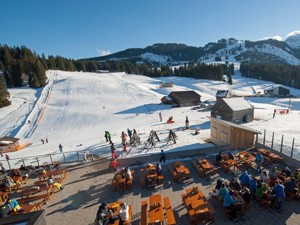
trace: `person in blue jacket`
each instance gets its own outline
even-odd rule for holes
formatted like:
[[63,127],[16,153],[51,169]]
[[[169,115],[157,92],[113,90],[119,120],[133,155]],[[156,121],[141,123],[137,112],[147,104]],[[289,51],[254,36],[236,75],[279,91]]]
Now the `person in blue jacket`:
[[284,201],[285,197],[285,189],[284,185],[280,184],[278,180],[275,180],[275,185],[273,189],[275,200],[275,208],[279,210],[280,208],[281,210],[282,202]]
[[249,175],[248,175],[247,171],[244,171],[239,178],[240,182],[241,180],[242,185],[248,188],[250,187],[250,180],[251,180]]
[[250,182],[250,188],[249,188],[252,195],[255,195],[257,186],[256,180],[255,182],[254,178],[251,177]]
[[229,215],[231,220],[236,221],[237,221],[236,209],[235,204],[236,204],[236,200],[233,197],[233,193],[234,193],[231,189],[230,191],[226,193],[224,197],[224,201],[223,204],[226,209],[229,210]]

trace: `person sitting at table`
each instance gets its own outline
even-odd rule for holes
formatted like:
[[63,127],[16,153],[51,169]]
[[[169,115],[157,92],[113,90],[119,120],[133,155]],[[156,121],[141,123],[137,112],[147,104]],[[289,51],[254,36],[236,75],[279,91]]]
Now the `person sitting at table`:
[[264,183],[268,183],[269,181],[269,177],[266,171],[265,170],[261,172],[263,173],[260,174],[260,180]]
[[251,180],[249,175],[248,175],[247,171],[244,171],[239,178],[239,181],[240,179],[242,185],[248,187],[249,189],[250,185],[250,180]]
[[2,181],[2,182],[1,186],[7,188],[14,188],[15,184],[13,179],[11,177],[7,176],[5,176]]
[[222,186],[222,184],[223,184],[225,180],[222,178],[218,178],[216,185],[214,190],[209,192],[210,195],[213,196],[217,196],[219,195],[219,191]]
[[222,201],[223,201],[226,194],[229,190],[228,190],[227,186],[228,186],[226,182],[224,183],[222,183],[221,187],[218,194],[219,195],[219,199]]
[[217,164],[221,164],[222,160],[223,162],[223,157],[221,153],[221,150],[216,156],[215,160]]
[[48,185],[52,185],[55,186],[58,190],[62,190],[65,188],[59,183],[54,181],[54,178],[52,174],[48,179]]
[[162,168],[160,164],[158,163],[156,163],[156,171],[157,175],[161,175],[162,173]]
[[297,184],[295,178],[292,178],[292,179],[286,182],[285,185],[285,191],[291,193],[297,193],[298,191]]
[[19,169],[12,169],[12,177],[17,177],[21,176],[21,173]]
[[4,204],[0,206],[0,218],[4,218],[9,216],[10,210],[8,206],[4,203]]
[[17,212],[21,212],[22,210],[18,202],[16,201],[18,200],[8,198],[5,204],[6,204],[6,206],[10,209],[10,213]]
[[228,152],[228,155],[229,159],[234,160],[234,155],[230,152]]
[[129,208],[127,204],[123,203],[120,204],[120,209],[118,214],[119,218],[119,225],[123,225],[125,221],[126,222],[129,218]]
[[257,185],[257,184],[254,178],[252,177],[250,177],[250,184],[249,188],[252,195],[255,196]]
[[263,157],[259,151],[258,154],[257,154],[255,159],[256,165],[255,175],[256,174],[262,173],[260,172],[262,171],[261,168],[262,164],[264,160]]
[[243,188],[241,186],[239,183],[236,179],[237,178],[232,178],[229,184],[229,187],[234,190],[239,191]]
[[265,198],[267,197],[266,192],[267,188],[266,184],[260,181],[257,184],[255,195],[257,201],[261,201],[260,200]]
[[247,204],[249,205],[251,200],[251,195],[250,191],[247,187],[243,187],[242,190],[239,191],[239,193],[243,199],[246,203]]
[[283,168],[282,173],[283,173],[287,174],[285,175],[289,177],[291,176],[291,169],[290,171],[289,167],[284,167],[284,170]]
[[268,176],[269,174],[269,183],[268,181],[269,186],[274,186],[275,182],[275,180],[277,177],[277,167],[273,166],[275,167],[272,167],[271,171],[270,169]]
[[293,175],[293,177],[297,180],[295,181],[300,181],[300,169],[296,169]]
[[95,224],[97,224],[106,225],[110,223],[114,223],[115,221],[114,217],[112,216],[113,214],[113,210],[108,207],[107,203],[103,203],[105,202],[101,203],[98,209],[96,216]]
[[130,169],[128,168],[130,167],[125,167],[124,175],[126,180],[125,181],[126,189],[127,187],[127,182],[132,179],[132,174]]
[[228,214],[229,214],[230,219],[235,222],[237,221],[236,209],[235,204],[236,204],[236,200],[233,197],[234,192],[232,190],[228,190],[230,191],[226,193],[224,197],[224,201],[223,206],[228,210],[229,210]]

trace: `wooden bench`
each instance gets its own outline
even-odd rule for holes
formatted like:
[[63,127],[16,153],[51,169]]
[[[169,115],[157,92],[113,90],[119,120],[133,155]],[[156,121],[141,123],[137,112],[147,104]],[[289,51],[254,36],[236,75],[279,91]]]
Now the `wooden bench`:
[[169,197],[166,197],[162,200],[164,201],[164,205],[166,212],[167,220],[169,225],[176,225],[176,221],[175,219],[174,212],[173,212],[171,204],[170,199]]
[[17,200],[19,204],[24,204],[37,201],[42,199],[42,203],[47,204],[47,203],[51,198],[53,194],[53,192],[51,192],[46,194],[36,195],[20,199]]
[[141,187],[144,187],[145,185],[145,170],[144,169],[140,169],[140,176],[139,183]]
[[148,206],[147,201],[142,201],[141,206],[141,214],[140,225],[148,225],[148,212],[147,208]]
[[163,184],[164,176],[162,175],[158,175],[158,184]]
[[179,181],[178,180],[178,175],[173,166],[174,165],[169,164],[168,166],[168,170],[169,170],[175,182]]

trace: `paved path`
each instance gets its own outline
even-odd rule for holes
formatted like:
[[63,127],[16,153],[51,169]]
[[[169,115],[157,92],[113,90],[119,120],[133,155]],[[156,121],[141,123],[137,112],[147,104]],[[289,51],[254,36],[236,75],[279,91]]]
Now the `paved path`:
[[[185,188],[197,185],[204,193],[207,197],[209,192],[215,185],[216,179],[220,176],[230,181],[234,174],[224,174],[219,168],[219,173],[210,179],[199,177],[190,161],[183,161],[186,166],[190,169],[191,175],[191,179],[182,184],[174,183],[172,178],[165,165],[163,166],[164,184],[156,187],[141,188],[138,184],[139,172],[139,168],[133,168],[135,171],[135,180],[133,186],[130,190],[116,192],[112,190],[110,183],[113,177],[112,169],[108,169],[108,162],[101,162],[76,166],[68,169],[68,177],[64,183],[65,189],[55,194],[49,203],[42,207],[45,211],[47,225],[67,224],[70,225],[92,225],[100,202],[110,202],[120,200],[133,206],[133,225],[140,223],[140,216],[141,200],[148,200],[150,195],[157,193],[161,193],[164,198],[169,195],[177,223],[184,225],[189,224],[186,208],[182,204],[181,196]],[[281,213],[274,210],[270,210],[262,209],[257,202],[252,202],[245,215],[240,218],[238,222],[230,222],[225,216],[224,210],[218,202],[212,198],[208,199],[216,211],[214,224],[229,224],[227,223],[252,225],[265,224],[280,225],[284,224],[293,225],[300,225],[300,207],[299,200],[289,201],[285,202]]]

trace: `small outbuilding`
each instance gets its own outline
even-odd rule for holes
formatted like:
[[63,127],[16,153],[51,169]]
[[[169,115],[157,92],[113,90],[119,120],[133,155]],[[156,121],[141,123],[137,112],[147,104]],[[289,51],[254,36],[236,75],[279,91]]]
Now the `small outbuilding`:
[[264,90],[264,94],[269,96],[272,97],[289,97],[290,95],[290,90],[282,86],[278,85],[277,86],[273,86],[269,87]]
[[230,149],[247,148],[251,148],[255,146],[257,142],[258,138],[258,134],[262,133],[258,131],[247,127],[230,122],[215,118],[211,117],[211,130],[210,141],[216,145],[218,146],[225,145],[231,145]]
[[218,99],[222,98],[227,98],[232,97],[231,92],[228,90],[218,90],[215,96],[217,101]]
[[10,136],[5,136],[1,138],[0,139],[0,152],[3,153],[15,151],[19,150],[29,145],[27,141],[23,144],[20,144],[19,142],[19,138],[9,137]]
[[253,121],[254,113],[254,108],[248,101],[241,97],[237,97],[235,98],[220,98],[216,103],[211,109],[211,117],[212,117],[224,120],[238,124],[240,123],[244,123]]
[[163,96],[165,97],[161,98],[161,102],[164,104],[173,104],[174,103],[172,99],[168,96]]
[[200,95],[194,91],[174,91],[169,94],[169,96],[173,101],[176,104],[181,107],[192,106],[199,105],[201,101],[201,95]]

